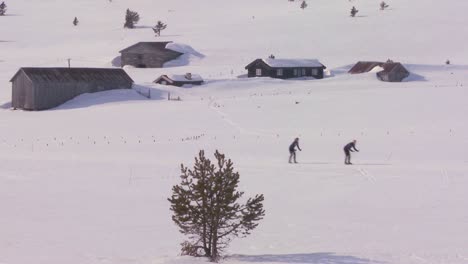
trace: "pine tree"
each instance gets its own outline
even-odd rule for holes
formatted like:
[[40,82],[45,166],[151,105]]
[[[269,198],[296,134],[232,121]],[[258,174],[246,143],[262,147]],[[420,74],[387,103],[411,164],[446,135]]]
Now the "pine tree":
[[79,22],[76,16],[73,21],[73,25],[76,26],[80,23]]
[[6,6],[5,2],[2,2],[0,5],[0,16],[4,16],[6,12],[7,8],[7,4]]
[[384,10],[384,9],[389,7],[388,3],[387,5],[383,0],[380,4],[380,10]]
[[138,23],[138,22],[140,18],[138,13],[129,9],[127,9],[126,14],[124,28],[130,28],[130,29],[134,28],[135,24]]
[[156,25],[152,28],[156,35],[156,36],[160,36],[162,30],[163,31],[165,28],[166,30],[167,24],[165,24],[161,21],[158,21]]
[[355,15],[360,11],[358,10],[353,6],[350,13],[351,17],[355,17]]
[[305,0],[301,3],[301,7],[300,5],[301,9],[305,10],[304,9],[308,6]]
[[173,214],[172,219],[179,228],[181,233],[188,236],[189,240],[182,243],[182,255],[204,256],[215,262],[219,259],[222,250],[226,248],[232,237],[243,237],[247,235],[258,226],[258,221],[262,219],[265,213],[263,207],[264,195],[258,195],[248,199],[245,204],[241,204],[237,201],[245,194],[237,190],[239,183],[239,173],[234,171],[233,164],[230,159],[226,160],[225,156],[217,151],[214,155],[216,159],[215,165],[204,155],[204,151],[200,151],[198,157],[196,157],[193,169],[189,169],[181,164],[181,183],[172,187],[172,195],[169,200]]

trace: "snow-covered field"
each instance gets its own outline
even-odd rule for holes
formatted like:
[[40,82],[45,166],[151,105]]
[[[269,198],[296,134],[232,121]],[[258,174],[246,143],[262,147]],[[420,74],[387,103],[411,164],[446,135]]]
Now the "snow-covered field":
[[[266,217],[250,237],[232,241],[226,263],[277,263],[352,264],[376,263],[415,264],[468,264],[468,66],[466,14],[468,2],[453,0],[435,2],[392,0],[388,11],[378,11],[379,1],[364,0],[344,1],[314,0],[305,11],[285,0],[187,1],[114,0],[110,1],[81,0],[41,1],[7,1],[9,15],[0,18],[0,156],[0,264],[123,264],[138,263],[179,264],[205,261],[178,256],[180,243],[184,240],[171,220],[168,199],[172,185],[178,182],[180,163],[190,164],[200,148],[212,153],[218,149],[232,159],[241,175],[241,188],[248,195],[265,194]],[[190,45],[204,56],[185,57],[187,66],[159,69],[124,68],[136,82],[135,90],[82,95],[54,110],[38,112],[13,111],[9,109],[11,90],[10,78],[22,66],[66,66],[69,57],[73,66],[110,67],[120,51],[136,41],[171,40]],[[273,54],[278,58],[318,58],[332,73],[323,80],[276,80],[264,78],[235,78],[245,73],[244,66],[255,59]],[[349,76],[345,71],[357,60],[384,60],[388,58],[403,62],[413,74],[406,83],[384,83],[376,80],[375,73]],[[150,83],[161,74],[182,74],[186,72],[200,73],[206,80],[206,85],[189,89],[160,86]],[[360,152],[353,155],[354,166],[343,166],[342,146],[355,138]],[[122,29],[126,7],[139,12],[142,19],[137,30]],[[298,153],[299,164],[287,164],[288,146],[298,135],[303,151]],[[155,38],[151,28],[158,19],[169,23],[161,38]],[[355,19],[347,15],[354,4],[360,11]],[[166,101],[168,91],[182,101]],[[73,28],[72,21],[76,15],[81,25]],[[138,94],[150,91],[153,98],[148,99]],[[454,65],[443,65],[448,58]]]

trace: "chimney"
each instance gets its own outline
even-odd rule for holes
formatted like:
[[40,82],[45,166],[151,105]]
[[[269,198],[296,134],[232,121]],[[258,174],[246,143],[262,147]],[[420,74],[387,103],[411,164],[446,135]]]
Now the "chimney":
[[192,74],[190,73],[186,73],[185,77],[187,80],[191,80],[192,78]]

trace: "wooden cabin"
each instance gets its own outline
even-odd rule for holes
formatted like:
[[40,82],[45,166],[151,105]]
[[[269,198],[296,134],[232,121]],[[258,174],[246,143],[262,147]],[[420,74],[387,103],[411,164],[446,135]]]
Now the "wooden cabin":
[[97,92],[115,89],[131,89],[133,81],[126,73],[123,69],[89,68],[20,68],[10,81],[12,82],[12,107],[27,110],[43,110],[55,107],[81,94]]
[[167,48],[167,45],[173,42],[140,42],[135,44],[120,51],[121,55],[121,66],[130,65],[139,68],[162,68],[165,63],[175,59],[184,54]]
[[180,87],[186,85],[201,85],[204,81],[200,75],[188,73],[184,75],[163,75],[158,78],[153,82],[156,83],[164,85],[169,85],[178,86]]
[[267,59],[257,59],[245,67],[248,71],[248,77],[267,77],[284,79],[306,77],[312,77],[318,79],[322,79],[324,76],[324,72],[325,66],[317,60],[313,59],[283,59],[269,58]]
[[387,62],[364,61],[360,61],[353,66],[347,73],[353,74],[357,74],[369,72],[377,67],[381,70],[376,73],[378,79],[382,81],[391,82],[401,82],[411,74],[401,63],[395,62],[391,60],[387,60]]
[[410,73],[401,63],[389,62],[382,65],[383,70],[379,72],[377,72],[377,76],[379,80],[387,82],[400,82],[402,81],[410,75]]

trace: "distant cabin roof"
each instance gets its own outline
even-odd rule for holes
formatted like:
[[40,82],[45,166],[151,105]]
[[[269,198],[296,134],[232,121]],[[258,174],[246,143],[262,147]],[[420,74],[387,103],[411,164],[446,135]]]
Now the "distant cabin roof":
[[117,68],[40,68],[26,67],[24,68],[20,68],[10,81],[12,82],[20,72],[24,72],[32,82],[91,82],[95,81],[112,82],[134,82],[123,69]]
[[382,73],[383,72],[389,73],[393,71],[400,71],[409,73],[409,72],[401,63],[397,62],[392,62],[390,63],[386,63],[382,65],[383,69]]
[[170,42],[139,42],[120,51],[120,53],[126,52],[145,53],[151,53],[158,52],[164,50],[170,50],[174,52],[179,52],[177,53],[183,54],[183,53],[176,51],[172,49],[167,49],[167,45],[172,42],[168,41]]
[[378,66],[382,66],[384,63],[385,62],[369,61],[360,61],[354,65],[348,72],[348,73],[355,74],[370,72],[372,70],[376,67]]
[[312,67],[321,67],[326,68],[325,66],[316,59],[276,59],[269,58],[265,59],[258,59],[246,66],[248,69],[251,65],[259,60],[263,61],[265,64],[272,68],[292,68],[305,67],[303,68]]
[[203,78],[200,75],[196,74],[191,74],[191,78],[189,79],[185,73],[185,75],[181,75],[170,74],[166,75],[163,75],[161,76],[153,82],[158,82],[159,80],[164,79],[170,82],[172,81],[181,82],[188,82],[186,83],[193,82],[203,82]]
[[354,65],[348,72],[352,74],[364,73],[372,71],[373,69],[377,67],[381,67],[382,69],[383,70],[379,72],[391,72],[395,70],[401,70],[399,71],[410,72],[400,63],[391,61],[387,62],[365,61],[360,61]]

